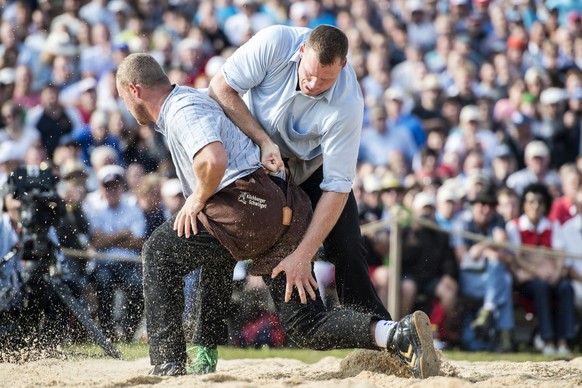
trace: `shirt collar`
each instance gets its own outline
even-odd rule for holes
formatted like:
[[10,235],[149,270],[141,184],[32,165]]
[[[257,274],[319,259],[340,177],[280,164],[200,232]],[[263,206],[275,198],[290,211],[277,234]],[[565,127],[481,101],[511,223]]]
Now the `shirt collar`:
[[520,230],[535,232],[539,234],[543,233],[546,230],[551,229],[551,223],[547,217],[543,217],[538,223],[537,228],[533,225],[526,215],[521,215],[519,218],[519,226]]
[[160,109],[160,113],[158,119],[154,125],[154,129],[163,134],[165,134],[165,123],[164,119],[166,108],[167,110],[167,105],[170,98],[173,94],[177,93],[180,88],[177,84],[172,84],[172,89],[164,101]]

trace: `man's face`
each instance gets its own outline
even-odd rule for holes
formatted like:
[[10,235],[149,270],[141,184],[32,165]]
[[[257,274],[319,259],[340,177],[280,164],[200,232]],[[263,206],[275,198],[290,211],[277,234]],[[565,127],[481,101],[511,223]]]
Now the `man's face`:
[[549,159],[541,156],[532,156],[534,157],[527,158],[525,161],[527,168],[537,175],[543,174],[546,170],[549,163]]
[[455,212],[456,206],[455,202],[451,200],[444,200],[442,201],[438,201],[437,204],[437,209],[440,215],[444,218],[448,220],[452,219],[453,216]]
[[17,116],[16,108],[15,110],[11,107],[3,107],[2,112],[2,117],[6,125],[10,129],[12,129],[11,124],[15,123],[15,119]]
[[300,49],[300,61],[298,70],[299,84],[300,90],[307,96],[315,97],[331,88],[339,76],[345,64],[339,59],[333,64],[329,66],[322,66],[319,61],[317,53],[311,49],[303,45]]
[[428,205],[423,207],[419,209],[414,209],[414,213],[415,217],[422,218],[430,220],[434,220],[435,216],[435,209],[432,205]]
[[492,204],[480,202],[475,202],[472,206],[473,213],[473,217],[476,224],[483,226],[489,223],[492,219],[494,215],[495,210],[494,209],[494,205]]
[[116,85],[118,93],[120,97],[123,101],[129,111],[140,125],[149,125],[153,120],[148,113],[144,105],[134,94],[130,92],[130,86],[123,86],[116,80]]
[[542,218],[545,213],[546,208],[543,196],[540,194],[529,192],[525,195],[524,206],[524,213],[531,222],[535,224]]
[[519,201],[517,197],[512,195],[508,195],[504,194],[499,196],[498,199],[497,211],[502,215],[505,221],[508,221],[515,218],[519,215]]
[[44,107],[48,109],[53,109],[57,106],[59,105],[58,100],[58,94],[56,90],[52,88],[45,88],[41,93],[41,102]]
[[103,197],[111,208],[115,208],[121,203],[121,199],[124,192],[124,187],[122,182],[118,180],[102,184],[102,189]]

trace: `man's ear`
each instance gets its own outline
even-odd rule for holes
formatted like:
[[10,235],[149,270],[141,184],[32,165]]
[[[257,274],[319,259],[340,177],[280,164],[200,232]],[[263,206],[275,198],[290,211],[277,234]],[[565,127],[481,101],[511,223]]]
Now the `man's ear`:
[[142,90],[140,85],[132,83],[129,83],[128,86],[128,90],[134,97],[138,97],[138,99],[141,95]]

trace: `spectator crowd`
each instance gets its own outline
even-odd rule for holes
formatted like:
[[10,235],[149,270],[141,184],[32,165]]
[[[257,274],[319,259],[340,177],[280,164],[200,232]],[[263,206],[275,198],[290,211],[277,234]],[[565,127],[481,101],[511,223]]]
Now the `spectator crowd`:
[[[396,216],[402,228],[402,267],[400,317],[420,306],[430,314],[437,344],[506,352],[515,351],[523,312],[535,317],[535,328],[526,340],[545,354],[565,356],[582,349],[579,322],[582,318],[582,262],[574,256],[582,254],[582,3],[568,0],[233,0],[64,0],[2,1],[0,32],[0,184],[5,185],[12,170],[20,164],[50,167],[59,178],[58,193],[66,203],[66,215],[56,229],[61,246],[126,257],[139,255],[144,240],[161,223],[180,209],[184,199],[164,139],[149,126],[139,125],[127,111],[115,88],[116,65],[132,52],[149,52],[159,61],[173,83],[204,89],[231,54],[262,28],[276,23],[308,28],[331,23],[345,32],[350,42],[349,63],[355,69],[365,101],[357,176],[352,187],[359,203],[361,225],[382,220],[388,227],[365,236],[371,278],[383,302],[388,298],[390,223]],[[110,339],[130,341],[138,335],[143,306],[140,264],[129,261],[67,259],[66,266],[80,288],[89,290],[92,312]],[[255,299],[265,298],[260,279],[245,279],[244,268],[238,267],[234,277],[242,280],[233,301],[244,313],[235,314],[233,342],[238,345],[282,345],[285,341],[269,305],[252,303],[238,293],[251,292]],[[0,255],[7,253],[18,239],[18,200],[4,198]],[[566,251],[565,257],[518,249],[520,244]],[[488,238],[482,241],[466,238],[465,231]],[[440,228],[430,228],[417,220],[432,221]],[[5,265],[0,273],[5,280],[10,267]]]

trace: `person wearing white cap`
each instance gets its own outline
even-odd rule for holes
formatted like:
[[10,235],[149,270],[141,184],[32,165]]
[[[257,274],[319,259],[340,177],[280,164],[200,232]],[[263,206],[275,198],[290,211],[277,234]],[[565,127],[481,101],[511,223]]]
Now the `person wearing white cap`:
[[[437,298],[445,313],[445,317],[452,312],[456,301],[458,285],[456,280],[458,276],[458,267],[455,256],[450,244],[448,234],[417,224],[413,220],[411,225],[402,231],[402,278],[401,315],[409,313],[412,309],[418,295],[424,295],[430,300]],[[425,192],[420,192],[415,195],[412,206],[413,218],[422,220],[435,222],[435,197]],[[430,321],[440,327],[445,324],[444,319],[438,322]]]
[[162,183],[161,192],[162,199],[164,206],[167,210],[171,216],[176,215],[183,206],[185,202],[185,198],[183,192],[179,179],[173,178],[174,179],[169,179]]
[[401,151],[405,156],[408,162],[411,161],[418,149],[411,134],[406,128],[400,127],[391,127],[388,125],[386,111],[383,105],[377,105],[371,108],[369,125],[363,129],[358,156],[360,162],[368,162],[376,166],[385,166],[389,164],[390,160],[390,155],[395,151]]
[[63,26],[70,32],[72,36],[77,36],[79,32],[82,27],[81,26],[84,22],[81,18],[79,14],[81,3],[79,0],[64,0],[62,4],[63,10],[64,12],[54,18],[51,23],[50,31],[55,31],[59,30]]
[[[103,200],[88,202],[86,198],[83,206],[89,226],[89,241],[96,251],[111,254],[120,257],[133,257],[139,254],[144,241],[144,236],[146,224],[144,214],[137,204],[129,202],[124,195],[125,189],[124,168],[118,165],[108,165],[101,168],[97,173],[97,178],[99,182],[99,194]],[[112,340],[131,341],[141,319],[143,311],[143,300],[141,263],[112,260],[96,260],[89,263],[88,271],[90,275],[90,280],[96,291],[98,302],[98,318],[104,333]],[[121,290],[127,298],[121,330],[121,338],[117,338],[117,327],[113,316],[114,308],[114,297],[117,289]]]
[[481,110],[475,105],[466,105],[461,109],[459,117],[459,131],[451,133],[446,142],[444,148],[445,152],[453,151],[465,156],[471,149],[480,148],[485,156],[487,163],[493,160],[495,148],[498,144],[498,141],[491,129],[482,128],[481,126],[483,119]]
[[297,27],[308,27],[310,17],[309,8],[306,2],[302,1],[298,1],[293,3],[290,7],[289,12],[290,25]]
[[[451,239],[460,268],[459,285],[459,291],[461,295],[483,302],[470,326],[475,337],[485,343],[487,348],[491,348],[496,343],[498,351],[508,352],[512,350],[511,336],[515,325],[512,294],[513,284],[508,265],[512,257],[510,253],[503,249],[492,247],[487,240],[478,242],[464,238],[460,232],[471,232],[498,242],[506,241],[505,224],[503,218],[494,210],[497,203],[495,188],[491,185],[487,185],[482,187],[471,201],[469,206],[458,215],[454,221],[453,230],[458,233],[453,234]],[[478,349],[478,343],[466,341],[465,345],[471,348]],[[489,334],[494,327],[500,338],[495,339]]]
[[534,140],[527,145],[525,149],[525,155],[524,159],[526,167],[513,173],[508,177],[506,182],[507,186],[513,189],[518,195],[522,194],[524,188],[531,183],[544,183],[549,186],[555,185],[560,188],[560,176],[554,171],[549,169],[550,161],[550,151],[547,145],[542,140]]
[[130,17],[134,14],[134,10],[128,2],[124,0],[113,0],[109,2],[107,7],[113,16],[113,22],[110,26],[111,35],[114,37],[114,42],[125,31],[128,25],[128,21]]
[[409,0],[405,3],[406,11],[406,15],[408,38],[408,43],[421,47],[425,52],[435,47],[437,34],[433,22],[428,17],[426,5],[422,0]]
[[4,143],[0,143],[0,185],[4,185],[8,180],[10,173],[21,164],[24,156],[18,149],[9,146],[9,144],[4,145]]
[[438,225],[447,230],[451,230],[453,225],[453,221],[460,208],[460,197],[457,192],[459,190],[454,183],[454,179],[449,181],[445,181],[437,191],[435,207],[436,208],[435,219]]
[[227,18],[223,29],[230,43],[235,46],[240,46],[245,43],[248,39],[259,31],[274,24],[274,20],[267,14],[260,12],[259,5],[257,0],[236,0],[235,3],[239,8],[239,12],[236,14]]
[[422,124],[426,131],[429,132],[433,129],[441,129],[446,124],[441,109],[443,100],[442,85],[439,76],[434,73],[426,74],[420,83],[419,98],[412,110],[411,113],[419,118],[422,122]]
[[565,160],[568,154],[566,151],[569,146],[567,144],[569,135],[564,122],[564,115],[567,107],[566,103],[568,95],[565,89],[554,87],[549,87],[541,92],[540,99],[541,122],[534,128],[534,135],[538,138],[545,141],[549,148],[551,157],[550,166],[553,168],[559,168],[563,163],[574,160]]

